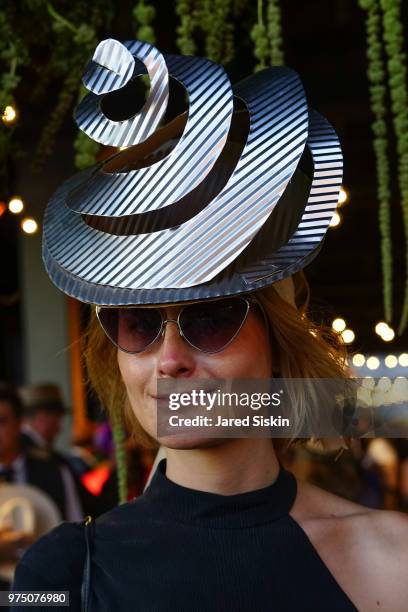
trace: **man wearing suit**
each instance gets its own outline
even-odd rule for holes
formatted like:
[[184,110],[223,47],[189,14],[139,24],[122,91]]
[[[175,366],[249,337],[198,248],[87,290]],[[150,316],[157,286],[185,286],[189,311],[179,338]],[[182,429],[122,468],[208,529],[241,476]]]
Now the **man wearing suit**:
[[14,389],[2,383],[0,387],[0,480],[23,484],[30,484],[39,488],[52,498],[60,510],[64,519],[72,521],[81,520],[84,514],[72,477],[67,469],[65,474],[62,466],[46,449],[35,446],[28,448],[23,442],[21,436],[21,428],[23,409],[20,399]]

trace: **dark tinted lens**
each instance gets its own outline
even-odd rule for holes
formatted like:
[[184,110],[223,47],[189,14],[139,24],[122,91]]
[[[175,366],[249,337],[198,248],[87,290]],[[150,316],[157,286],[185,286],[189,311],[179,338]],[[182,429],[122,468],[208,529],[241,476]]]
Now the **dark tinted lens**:
[[234,298],[211,302],[207,304],[199,304],[187,306],[182,312],[180,318],[180,324],[185,338],[198,349],[208,352],[215,352],[219,351],[228,344],[239,330],[244,321],[247,310],[247,304],[244,299]]
[[99,312],[99,319],[104,329],[113,342],[122,349],[128,352],[135,353],[143,351],[150,344],[155,340],[160,331],[162,320],[160,311],[156,309],[138,308],[102,308]]

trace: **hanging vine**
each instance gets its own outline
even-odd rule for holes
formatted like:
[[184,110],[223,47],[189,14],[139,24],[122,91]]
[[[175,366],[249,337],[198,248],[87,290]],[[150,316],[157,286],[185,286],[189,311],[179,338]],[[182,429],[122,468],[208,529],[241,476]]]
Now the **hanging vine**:
[[199,17],[197,21],[205,32],[205,43],[204,56],[215,62],[226,64],[232,59],[233,49],[233,23],[228,21],[231,15],[232,7],[231,0],[202,0],[202,3],[198,3],[196,13]]
[[[81,81],[78,66],[82,66],[92,55],[97,43],[97,38],[95,30],[91,25],[83,23],[77,26],[57,12],[50,2],[47,6],[49,14],[53,20],[52,28],[57,37],[63,37],[66,45],[68,36],[74,45],[74,50],[71,54],[68,73],[65,77],[59,93],[58,100],[49,120],[41,135],[33,168],[38,171],[52,151],[54,146],[56,137],[68,112],[78,98],[78,92],[81,87]],[[76,167],[81,169],[94,163],[100,146],[79,131],[74,143]]]
[[155,45],[156,39],[153,27],[151,25],[156,15],[156,10],[154,7],[143,0],[139,0],[139,1],[133,10],[133,17],[136,23],[136,35],[138,39],[147,42]]
[[379,224],[381,243],[384,311],[386,321],[390,323],[392,319],[392,267],[393,263],[391,234],[390,187],[390,171],[388,157],[388,144],[386,116],[387,112],[386,99],[385,68],[382,56],[383,51],[381,40],[381,20],[380,9],[378,0],[358,0],[361,8],[367,11],[366,19],[367,53],[368,69],[367,73],[370,86],[370,98],[371,108],[374,118],[372,129],[374,136],[373,146],[376,160],[377,178],[377,191],[379,203]]
[[253,26],[250,34],[254,44],[254,54],[258,62],[255,67],[255,72],[263,69],[268,65],[269,43],[266,26],[264,22],[263,13],[264,8],[263,4],[263,0],[258,0],[257,9],[257,21]]
[[279,0],[268,0],[267,11],[267,36],[269,41],[270,53],[270,65],[275,66],[282,65],[284,64],[283,43],[281,21],[281,12],[279,4]]
[[[4,69],[0,76],[0,119],[7,106],[15,106],[14,96],[14,92],[18,85],[21,77],[17,74],[18,67],[27,62],[27,53],[20,38],[16,37],[13,33],[5,12],[0,12],[0,59]],[[1,166],[0,171],[3,175],[6,170],[5,160],[9,154],[14,127],[10,125],[6,127],[1,121],[0,134],[0,154]]]
[[183,55],[194,55],[196,52],[196,46],[193,35],[195,27],[195,23],[192,0],[177,0],[175,9],[176,14],[179,18],[179,24],[177,27],[177,38],[176,40],[178,48]]
[[116,464],[118,481],[118,488],[119,504],[123,503],[127,501],[127,492],[128,488],[127,481],[127,464],[125,446],[125,433],[121,415],[118,410],[114,410],[112,422],[112,432],[114,443]]
[[407,76],[407,61],[404,46],[403,26],[401,20],[400,8],[402,3],[398,0],[381,0],[381,5],[383,12],[383,32],[386,50],[388,58],[387,63],[389,79],[389,85],[394,128],[397,143],[398,161],[398,177],[405,234],[406,246],[406,275],[404,301],[399,326],[398,333],[402,334],[408,324],[408,96],[406,80]]

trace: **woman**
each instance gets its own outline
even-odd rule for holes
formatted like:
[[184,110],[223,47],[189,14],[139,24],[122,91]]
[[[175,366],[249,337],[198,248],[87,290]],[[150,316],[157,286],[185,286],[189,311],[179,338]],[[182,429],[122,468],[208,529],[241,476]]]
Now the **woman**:
[[[77,120],[82,129],[104,144],[135,145],[103,166],[67,182],[50,203],[45,220],[44,259],[51,278],[63,291],[98,306],[88,334],[87,360],[91,381],[115,420],[123,413],[142,442],[165,445],[165,454],[143,496],[118,507],[88,525],[65,523],[45,537],[27,552],[17,569],[14,590],[69,590],[72,609],[105,610],[352,611],[403,611],[408,600],[406,580],[408,520],[403,514],[370,510],[297,480],[281,466],[284,439],[200,437],[192,431],[178,437],[157,435],[158,380],[201,379],[346,378],[344,354],[329,333],[314,326],[307,316],[307,292],[300,270],[316,255],[336,204],[341,180],[341,156],[334,132],[321,116],[308,110],[300,80],[290,69],[268,69],[231,88],[223,69],[203,59],[165,57],[146,43],[105,41],[99,45],[83,80],[94,93],[78,108]],[[151,95],[140,115],[121,123],[104,118],[97,97],[125,86],[142,61],[151,77]],[[168,80],[167,70],[184,85],[189,96],[190,112],[153,133],[164,111]],[[299,411],[307,409],[299,400]]]

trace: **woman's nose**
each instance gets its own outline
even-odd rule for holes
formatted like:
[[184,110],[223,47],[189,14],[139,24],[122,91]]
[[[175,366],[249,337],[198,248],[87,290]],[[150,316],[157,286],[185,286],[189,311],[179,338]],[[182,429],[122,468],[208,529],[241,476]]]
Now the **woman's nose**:
[[158,377],[185,377],[192,376],[195,369],[195,360],[194,349],[184,340],[180,334],[177,323],[173,321],[169,321],[165,324],[165,328],[159,345],[157,355],[157,373]]

